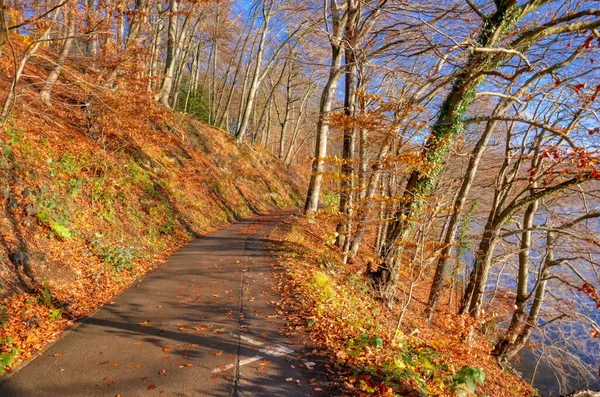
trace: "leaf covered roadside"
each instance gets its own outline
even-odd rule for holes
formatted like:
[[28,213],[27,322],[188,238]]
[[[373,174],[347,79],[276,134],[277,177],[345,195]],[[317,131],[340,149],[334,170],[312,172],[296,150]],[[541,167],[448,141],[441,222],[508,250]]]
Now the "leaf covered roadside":
[[[367,285],[363,274],[366,266],[360,258],[353,264],[342,265],[342,256],[332,243],[335,237],[329,232],[332,228],[326,217],[317,215],[316,222],[303,217],[290,217],[277,230],[275,238],[283,244],[277,262],[281,281],[279,288],[284,298],[282,305],[289,311],[290,333],[308,332],[312,340],[328,352],[331,362],[329,370],[332,376],[340,376],[348,394],[393,396],[462,396],[477,395],[501,397],[506,396],[535,396],[536,392],[520,378],[502,371],[490,354],[490,344],[479,335],[466,344],[463,331],[471,325],[459,316],[444,315],[443,322],[428,326],[421,313],[409,311],[403,327],[396,331],[400,309],[390,310],[374,297],[372,291]],[[418,291],[415,299],[420,300]]]
[[[78,319],[88,315],[161,263],[163,259],[191,238],[254,213],[297,204],[298,181],[295,176],[264,150],[238,146],[225,132],[206,126],[157,104],[149,94],[135,84],[119,91],[104,89],[94,84],[96,76],[74,61],[65,66],[64,84],[55,86],[55,96],[60,99],[50,109],[42,103],[34,83],[45,76],[50,63],[41,58],[39,62],[27,64],[15,112],[0,125],[0,350],[0,373],[24,360],[32,358]],[[12,66],[10,58],[0,59],[0,72],[8,73]],[[0,92],[8,89],[8,81],[0,81]]]

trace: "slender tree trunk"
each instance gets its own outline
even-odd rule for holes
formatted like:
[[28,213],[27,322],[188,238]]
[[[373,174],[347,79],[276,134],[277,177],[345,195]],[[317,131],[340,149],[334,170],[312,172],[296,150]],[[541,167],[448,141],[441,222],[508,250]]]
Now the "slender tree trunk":
[[[353,198],[354,174],[355,129],[354,124],[352,121],[350,125],[345,126],[343,134],[343,142],[342,157],[343,161],[341,169],[341,182],[339,210],[341,218],[336,228],[338,235],[336,242],[337,247],[344,247],[350,238],[349,232],[351,227]],[[345,48],[346,67],[345,76],[345,95],[344,112],[347,117],[351,118],[355,115],[356,95],[358,83],[356,57],[352,48]]]
[[325,168],[325,160],[327,156],[327,149],[329,133],[329,127],[326,120],[332,108],[332,104],[339,79],[341,76],[341,70],[342,48],[332,43],[332,61],[328,80],[323,90],[320,101],[319,110],[320,115],[317,125],[317,131],[315,153],[315,159],[313,160],[311,177],[310,179],[304,211],[307,213],[312,213],[317,212],[320,195],[321,185]]
[[[336,245],[341,248],[345,247],[350,238],[350,230],[352,219],[353,191],[354,183],[353,179],[354,175],[355,128],[352,120],[349,125],[344,125],[342,156],[340,196],[339,211],[340,215],[340,219],[336,227],[337,234]],[[355,0],[349,0],[347,3],[347,20],[344,38],[347,43],[344,50],[345,64],[345,75],[344,110],[344,115],[350,119],[355,115],[356,97],[356,92],[358,88],[358,69],[356,53],[355,54],[358,39],[357,34],[357,27],[360,17],[360,12],[359,3]]]
[[[169,11],[171,12],[169,19],[169,25],[167,46],[166,65],[161,87],[155,97],[156,101],[157,100],[167,107],[171,107],[170,99],[174,83],[174,76],[176,65],[176,61],[180,47],[181,42],[181,38],[177,38],[178,12],[178,2],[175,0],[171,0]],[[185,21],[180,34],[182,38],[185,33],[186,27],[189,20],[189,16]]]
[[485,288],[492,262],[494,249],[497,243],[499,232],[496,224],[488,222],[478,249],[474,266],[474,270],[471,273],[469,280],[461,305],[459,312],[461,314],[469,314],[475,317],[478,315],[485,295]]
[[247,131],[251,114],[254,104],[255,98],[259,88],[260,82],[260,77],[261,73],[267,34],[270,20],[270,9],[264,15],[263,27],[258,46],[256,58],[256,63],[251,83],[249,89],[244,109],[241,115],[241,119],[239,127],[235,135],[238,142],[241,143]]
[[163,29],[163,24],[162,19],[159,18],[155,25],[156,25],[152,41],[152,47],[150,55],[149,70],[149,77],[148,81],[147,92],[155,92],[157,84],[154,77],[158,74],[158,65],[159,55],[161,43],[161,33]]
[[522,327],[518,335],[507,335],[496,344],[492,353],[497,356],[500,364],[504,367],[522,348],[529,340],[533,330],[537,325],[540,311],[543,304],[548,280],[551,268],[554,264],[554,260],[552,246],[556,238],[555,232],[548,232],[546,242],[546,253],[542,270],[539,275],[533,294],[534,299],[531,305],[527,319],[522,322]]
[[450,257],[459,223],[459,218],[473,183],[478,167],[491,135],[499,122],[495,121],[489,121],[484,132],[474,148],[467,167],[467,172],[462,182],[459,192],[453,205],[451,214],[446,231],[443,243],[443,248],[438,261],[433,279],[429,297],[425,312],[429,322],[431,323],[438,303],[443,284],[443,280],[447,262]]
[[67,36],[64,41],[63,46],[58,58],[55,66],[49,74],[44,85],[41,90],[40,94],[43,103],[50,107],[51,103],[51,94],[54,86],[59,77],[65,62],[71,51],[74,42],[75,30],[75,15],[69,15],[69,28],[67,32]]
[[[28,46],[22,58],[18,63],[15,61],[17,67],[10,87],[1,112],[0,118],[4,118],[7,117],[15,101],[16,89],[18,83],[23,73],[26,64],[37,51],[42,43],[48,38],[52,28],[52,23],[42,34],[38,40]],[[57,9],[51,21],[55,22],[59,13]]]
[[[86,25],[89,30],[93,27],[93,15],[96,11],[96,0],[86,0],[85,5],[85,9]],[[96,36],[94,35],[89,37],[86,43],[86,49],[87,55],[91,58],[95,58],[96,48]]]
[[361,203],[357,211],[356,230],[352,239],[349,256],[352,260],[356,255],[365,233],[371,210],[371,205],[379,184],[382,168],[382,161],[387,156],[391,143],[391,139],[386,139],[382,145],[379,152],[375,163],[372,170],[367,187],[365,190],[365,196],[361,199]]
[[[317,130],[315,146],[315,153],[312,168],[311,176],[308,187],[307,196],[304,208],[305,213],[311,214],[317,212],[319,201],[322,181],[325,170],[325,160],[327,156],[327,149],[329,134],[329,127],[327,122],[327,118],[332,109],[332,105],[335,95],[337,85],[343,71],[341,68],[342,59],[344,51],[344,43],[343,39],[345,27],[347,22],[347,14],[342,15],[339,7],[336,1],[330,1],[331,25],[331,33],[329,39],[331,47],[331,61],[328,79],[323,89],[320,100],[319,107],[319,117],[317,125]],[[328,24],[327,8],[326,10],[324,23]],[[324,5],[328,4],[325,0]]]
[[291,162],[292,156],[293,151],[300,131],[300,127],[302,122],[302,118],[305,112],[307,101],[312,91],[310,86],[306,88],[303,96],[298,110],[298,114],[294,127],[291,140],[286,154],[284,159],[284,163],[289,166]]
[[280,136],[278,157],[280,160],[284,160],[285,147],[286,143],[286,135],[291,115],[292,110],[294,89],[293,82],[294,75],[293,66],[288,69],[288,73],[286,87],[286,102],[283,122],[281,122],[281,129]]

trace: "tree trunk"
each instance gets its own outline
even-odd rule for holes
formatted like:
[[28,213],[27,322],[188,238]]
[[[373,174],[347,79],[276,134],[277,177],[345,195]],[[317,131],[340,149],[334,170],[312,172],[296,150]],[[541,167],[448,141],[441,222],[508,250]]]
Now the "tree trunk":
[[536,327],[544,298],[551,267],[554,261],[552,246],[556,238],[555,232],[548,232],[546,242],[546,255],[544,260],[543,269],[539,274],[537,283],[534,292],[534,298],[528,314],[527,319],[523,321],[521,329],[517,336],[504,337],[496,344],[492,353],[497,356],[499,363],[504,367],[522,348],[528,342],[534,328]]
[[[42,43],[47,39],[52,28],[52,23],[42,34],[38,40],[28,46],[20,62],[16,63],[15,59],[16,68],[15,73],[1,112],[0,118],[4,118],[7,117],[14,103],[16,87],[23,73],[25,67],[30,58],[36,53]],[[55,22],[59,13],[57,9],[51,21]]]
[[[355,147],[355,131],[354,122],[350,120],[350,126],[347,121],[344,126],[342,156],[340,198],[339,208],[340,218],[336,227],[337,234],[336,245],[341,248],[345,247],[350,238],[350,232],[352,212],[353,187],[354,183],[353,179],[354,167],[353,163]],[[358,2],[354,0],[347,1],[347,20],[344,38],[347,44],[344,49],[345,63],[345,72],[344,113],[346,117],[350,119],[355,115],[356,93],[358,86],[358,79],[357,75],[358,69],[356,53],[357,42],[361,39],[357,36],[357,27],[361,14]]]
[[51,104],[51,94],[54,86],[59,77],[65,62],[71,51],[74,42],[75,30],[75,16],[70,14],[69,28],[61,51],[58,58],[55,66],[49,74],[43,87],[42,88],[40,93],[42,101],[45,105],[50,106]]
[[[354,123],[344,126],[343,138],[342,163],[341,172],[340,201],[339,205],[340,219],[336,228],[338,235],[336,241],[336,245],[343,248],[346,244],[346,241],[350,239],[350,227],[352,215],[353,188],[354,164],[353,165],[355,146],[355,132]],[[346,48],[345,53],[346,64],[345,79],[344,112],[346,116],[350,118],[355,115],[356,93],[358,86],[356,56],[355,58],[354,49]]]
[[251,113],[253,108],[256,95],[260,85],[260,78],[264,53],[270,18],[270,11],[265,14],[265,18],[263,22],[263,30],[262,30],[258,46],[256,58],[256,64],[245,105],[244,109],[241,115],[241,122],[235,135],[238,143],[242,142],[243,138],[247,131],[249,124]]
[[499,233],[496,224],[488,222],[478,249],[474,266],[474,270],[471,272],[469,280],[461,305],[459,312],[461,314],[469,314],[474,317],[478,316],[485,294],[485,288],[489,272],[492,262],[494,249],[496,245]]
[[[93,15],[96,11],[96,0],[86,0],[85,7],[86,25],[89,30],[93,27]],[[95,56],[96,48],[96,44],[95,35],[91,36],[93,37],[88,38],[86,45],[86,52],[88,56],[92,58]]]
[[388,153],[391,143],[391,139],[386,139],[382,145],[379,152],[370,177],[367,188],[365,190],[365,194],[357,211],[356,228],[350,247],[349,254],[350,259],[353,259],[357,253],[365,233],[371,209],[371,202],[374,197],[378,187],[380,179],[382,167],[381,163]]
[[[347,15],[342,15],[336,1],[330,1],[330,9],[332,29],[329,39],[331,47],[331,61],[328,79],[323,89],[320,100],[319,107],[319,117],[317,125],[317,130],[315,146],[315,157],[312,164],[312,170],[308,188],[306,200],[303,212],[311,214],[316,212],[318,208],[322,180],[325,169],[325,161],[327,154],[327,149],[329,133],[329,127],[326,120],[331,111],[337,85],[342,72],[341,65],[344,46],[343,36],[345,27],[347,20]],[[324,23],[328,26],[328,20],[327,9],[325,13]]]
[[443,280],[446,267],[447,261],[451,254],[455,237],[459,226],[459,218],[469,193],[479,165],[480,161],[487,146],[488,141],[498,122],[496,121],[491,121],[487,123],[484,133],[480,138],[474,148],[467,167],[467,172],[464,178],[455,201],[454,201],[451,214],[446,231],[443,243],[443,248],[438,261],[433,279],[428,302],[424,312],[431,324],[438,302],[443,285]]
[[342,49],[339,45],[332,44],[332,61],[328,80],[323,90],[320,101],[319,108],[319,119],[317,125],[317,131],[315,153],[315,158],[312,165],[312,170],[304,209],[305,213],[313,213],[317,211],[319,200],[322,180],[325,169],[325,159],[327,156],[327,150],[329,131],[329,127],[326,120],[332,108],[332,104],[337,86],[341,73],[340,69],[342,56]]
[[[176,64],[176,59],[178,55],[181,39],[177,38],[178,12],[178,3],[176,0],[172,0],[170,4],[169,10],[171,14],[169,18],[169,22],[167,46],[167,50],[164,76],[159,91],[155,96],[155,99],[167,107],[171,107],[170,99],[173,86],[173,82]],[[188,22],[190,18],[186,18],[182,29],[180,35],[183,36]]]

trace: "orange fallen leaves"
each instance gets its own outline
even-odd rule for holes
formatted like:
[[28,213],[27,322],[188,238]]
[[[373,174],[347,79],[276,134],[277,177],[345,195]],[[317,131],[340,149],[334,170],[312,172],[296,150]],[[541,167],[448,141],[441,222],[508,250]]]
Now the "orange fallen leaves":
[[[340,254],[333,249],[326,248],[324,236],[336,226],[325,221],[310,223],[304,218],[296,218],[288,221],[272,239],[283,241],[283,246],[277,245],[278,252],[283,252],[279,258],[278,268],[283,268],[284,272],[277,274],[280,280],[276,289],[284,298],[276,305],[289,314],[287,318],[289,325],[285,335],[294,335],[310,328],[305,325],[310,323],[311,339],[327,352],[335,366],[324,364],[325,372],[339,377],[341,372],[347,371],[342,380],[346,387],[360,393],[365,392],[365,387],[374,390],[373,395],[386,396],[396,395],[393,389],[374,376],[364,374],[357,377],[348,376],[357,368],[367,366],[377,375],[375,368],[382,368],[384,363],[392,361],[400,347],[393,343],[397,321],[397,313],[382,307],[371,295],[353,287],[347,278],[365,271],[361,266],[360,254],[355,263],[336,268],[336,272],[327,272],[328,284],[333,291],[342,291],[361,304],[338,298],[334,305],[330,300],[321,300],[311,281],[318,270],[314,265],[325,250],[333,257]],[[434,348],[441,354],[442,359],[452,367],[460,368],[464,365],[483,367],[487,380],[484,385],[478,387],[478,392],[499,397],[508,397],[516,393],[521,396],[533,396],[531,387],[519,379],[502,371],[489,353],[489,345],[484,338],[476,338],[468,345],[461,341],[457,332],[450,327],[446,327],[442,324],[430,327],[419,313],[408,310],[405,321],[411,329],[420,329],[419,340],[431,342],[435,347],[430,346],[418,341],[414,342],[416,348]],[[374,348],[367,346],[361,350],[349,351],[347,342],[353,337],[356,341],[364,331],[353,324],[361,324],[361,315],[377,312],[377,321],[369,324],[369,334],[382,337],[384,348]],[[433,389],[438,385],[432,381],[430,395],[443,396],[449,395],[447,390]],[[427,296],[420,296],[421,290],[415,290],[415,300],[427,301]],[[324,388],[315,386],[316,380],[311,378],[310,384],[315,392],[321,392]],[[454,318],[449,321],[441,319],[441,323],[458,324],[461,320]],[[285,380],[291,383],[292,377]]]

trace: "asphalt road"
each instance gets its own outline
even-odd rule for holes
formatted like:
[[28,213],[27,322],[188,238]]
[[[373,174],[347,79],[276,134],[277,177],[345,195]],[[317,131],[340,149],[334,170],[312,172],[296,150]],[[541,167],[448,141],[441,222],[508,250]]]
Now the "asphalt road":
[[137,283],[95,314],[37,358],[0,384],[0,396],[22,397],[117,396],[292,396],[331,395],[325,391],[317,391],[309,383],[319,369],[305,360],[301,346],[295,346],[278,331],[285,326],[284,319],[277,315],[273,302],[279,299],[271,289],[274,281],[265,243],[269,242],[268,233],[288,212],[252,218],[191,242],[169,258],[166,264]]

